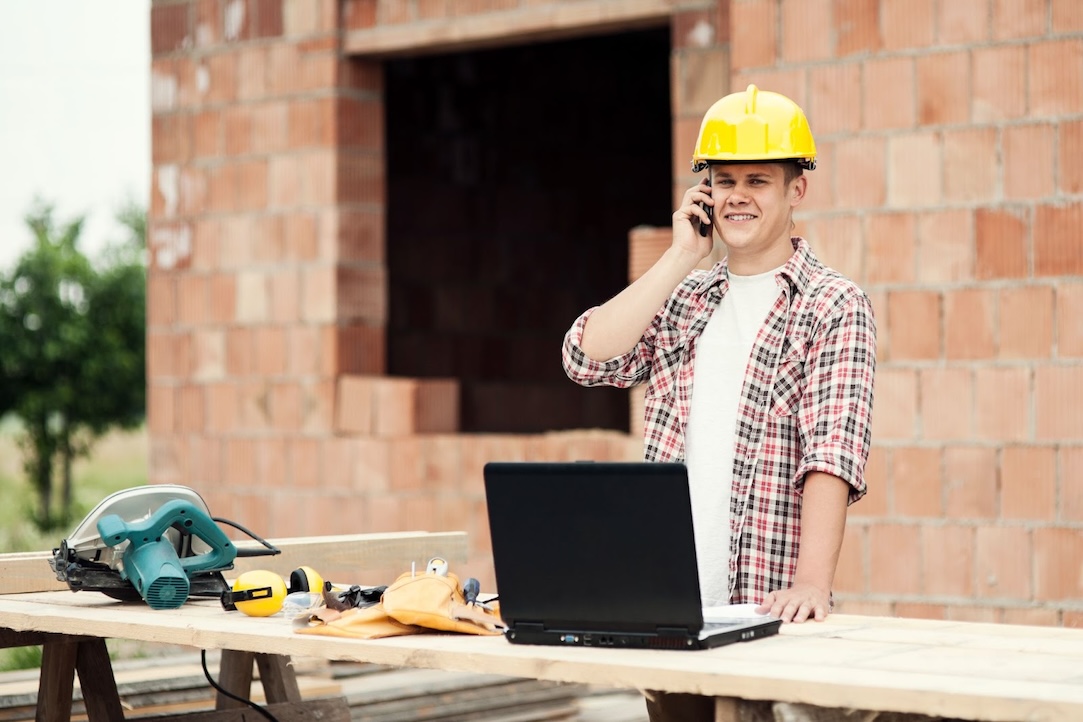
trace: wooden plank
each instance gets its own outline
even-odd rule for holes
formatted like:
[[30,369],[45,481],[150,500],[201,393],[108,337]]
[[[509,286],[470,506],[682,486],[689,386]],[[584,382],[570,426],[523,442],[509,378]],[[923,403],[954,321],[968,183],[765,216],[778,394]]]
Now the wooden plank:
[[383,57],[406,53],[410,54],[454,51],[548,39],[564,38],[590,33],[628,30],[665,24],[673,11],[673,0],[580,0],[573,2],[517,7],[513,10],[475,15],[454,16],[430,21],[382,25],[373,28],[349,31],[344,38],[344,51],[349,54],[370,57]]
[[[342,698],[309,700],[302,703],[297,702],[273,704],[266,706],[267,712],[280,722],[351,722],[350,709]],[[237,709],[195,712],[188,712],[177,715],[160,715],[130,718],[129,722],[136,720],[144,720],[148,722],[264,722],[267,718],[247,706],[242,709]]]
[[[467,558],[467,536],[465,532],[440,532],[407,531],[391,533],[286,538],[270,540],[283,553],[273,556],[237,557],[229,577],[254,569],[266,569],[287,577],[296,568],[303,565],[312,566],[321,572],[354,573],[369,569],[408,569],[412,560],[422,565],[433,556],[442,556],[450,561],[465,562]],[[8,554],[0,554],[0,594],[24,593],[69,590],[67,584],[58,580],[49,564],[53,552],[40,551]],[[247,539],[236,541],[238,550],[263,548],[257,541]],[[354,583],[351,578],[342,581]]]

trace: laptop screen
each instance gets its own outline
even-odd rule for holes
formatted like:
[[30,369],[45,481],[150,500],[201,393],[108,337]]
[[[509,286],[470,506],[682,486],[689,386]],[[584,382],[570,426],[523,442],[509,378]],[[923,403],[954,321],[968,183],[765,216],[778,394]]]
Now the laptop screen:
[[695,635],[703,624],[686,466],[676,463],[621,462],[492,462],[483,468],[500,614],[512,628],[519,623],[543,624],[549,629],[653,632],[662,627],[683,627]]

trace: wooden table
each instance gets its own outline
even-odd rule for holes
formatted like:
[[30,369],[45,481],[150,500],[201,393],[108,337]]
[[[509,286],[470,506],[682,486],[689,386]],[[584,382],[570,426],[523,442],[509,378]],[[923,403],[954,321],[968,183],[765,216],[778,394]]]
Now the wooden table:
[[[92,673],[105,646],[78,647],[78,641],[118,638],[267,655],[266,660],[290,656],[359,661],[389,665],[487,673],[633,689],[657,689],[718,697],[718,720],[731,719],[734,699],[785,701],[834,708],[917,713],[973,720],[1083,721],[1083,630],[837,615],[824,622],[784,626],[776,637],[704,651],[617,650],[512,645],[502,638],[433,634],[365,641],[295,634],[290,624],[281,618],[251,618],[223,611],[216,601],[190,601],[177,610],[154,611],[142,603],[119,603],[94,593],[43,592],[0,595],[0,641],[47,633],[68,656],[79,660],[85,696],[87,684],[109,686],[113,674],[82,677],[84,666]],[[100,695],[94,708],[88,697],[90,719],[115,719],[120,707]],[[50,708],[42,719],[64,719],[63,710]]]

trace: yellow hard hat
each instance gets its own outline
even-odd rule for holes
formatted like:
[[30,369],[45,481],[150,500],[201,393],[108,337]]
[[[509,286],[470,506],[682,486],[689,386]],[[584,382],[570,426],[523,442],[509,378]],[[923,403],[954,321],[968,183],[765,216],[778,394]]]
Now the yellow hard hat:
[[786,96],[772,92],[759,90],[753,83],[744,91],[730,94],[714,103],[703,118],[692,162],[693,172],[704,171],[710,162],[742,162],[795,160],[802,168],[813,170],[816,164],[816,151],[814,139],[807,120],[801,108]]
[[280,575],[264,570],[254,570],[242,573],[235,581],[231,592],[227,592],[228,600],[223,599],[223,603],[228,609],[230,604],[248,616],[263,617],[274,615],[281,610],[287,593],[286,584]]

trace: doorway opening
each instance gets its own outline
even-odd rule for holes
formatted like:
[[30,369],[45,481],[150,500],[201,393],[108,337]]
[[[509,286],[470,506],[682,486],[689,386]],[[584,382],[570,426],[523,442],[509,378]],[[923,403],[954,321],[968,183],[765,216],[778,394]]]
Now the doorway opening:
[[389,277],[388,374],[397,376],[457,378],[461,385],[462,432],[532,433],[573,428],[629,429],[629,398],[625,390],[578,387],[565,376],[560,361],[563,336],[579,313],[612,297],[628,284],[628,232],[638,225],[669,226],[671,219],[670,39],[667,27],[610,35],[444,55],[391,60],[384,63],[387,146],[387,258]]

